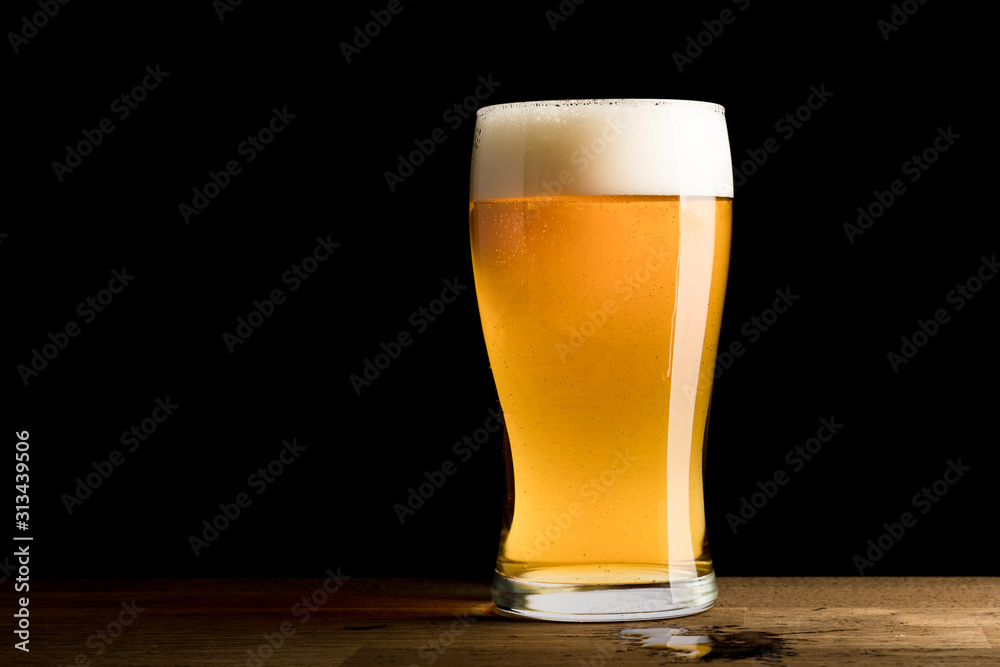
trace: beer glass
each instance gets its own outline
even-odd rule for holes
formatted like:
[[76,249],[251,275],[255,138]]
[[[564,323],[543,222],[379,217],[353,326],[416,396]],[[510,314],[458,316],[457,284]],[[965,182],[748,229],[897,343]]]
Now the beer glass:
[[474,279],[485,342],[504,418],[507,497],[491,598],[500,614],[549,620],[600,621],[655,619],[695,613],[711,607],[718,593],[706,535],[702,481],[706,427],[729,260],[733,179],[724,109],[716,104],[676,100],[552,100],[495,105],[478,110],[471,168],[470,225]]

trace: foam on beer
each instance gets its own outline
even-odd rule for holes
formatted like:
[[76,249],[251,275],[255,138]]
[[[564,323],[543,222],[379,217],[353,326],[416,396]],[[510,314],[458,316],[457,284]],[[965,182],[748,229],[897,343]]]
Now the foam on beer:
[[471,194],[474,200],[563,195],[687,195],[733,197],[732,165],[723,107],[714,104],[679,100],[563,100],[487,106],[478,111],[473,156]]

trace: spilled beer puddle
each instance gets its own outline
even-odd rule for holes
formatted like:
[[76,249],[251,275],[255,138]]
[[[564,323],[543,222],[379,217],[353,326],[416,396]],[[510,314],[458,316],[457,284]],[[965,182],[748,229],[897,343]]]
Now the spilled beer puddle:
[[734,631],[716,626],[690,635],[686,629],[663,627],[628,628],[619,630],[619,634],[631,651],[637,648],[650,649],[659,655],[687,660],[709,661],[714,660],[735,660],[752,658],[765,660],[782,658],[793,654],[786,648],[786,640],[770,633],[747,631]]

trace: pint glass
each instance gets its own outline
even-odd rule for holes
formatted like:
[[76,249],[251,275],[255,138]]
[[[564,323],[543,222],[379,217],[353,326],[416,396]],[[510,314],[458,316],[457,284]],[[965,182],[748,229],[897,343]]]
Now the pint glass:
[[724,108],[710,103],[673,100],[569,100],[496,105],[478,111],[471,169],[470,224],[474,279],[486,346],[504,418],[507,497],[491,598],[500,614],[552,620],[605,621],[666,618],[706,610],[718,595],[706,534],[703,494],[704,443],[729,260],[733,179]]

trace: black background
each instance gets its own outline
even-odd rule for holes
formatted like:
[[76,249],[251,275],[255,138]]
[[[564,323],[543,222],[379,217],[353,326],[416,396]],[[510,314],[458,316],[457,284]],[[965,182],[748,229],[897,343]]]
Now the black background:
[[[464,462],[452,446],[484,425],[497,400],[479,325],[468,245],[468,172],[474,121],[448,122],[444,113],[476,92],[480,77],[497,83],[485,103],[568,98],[679,98],[725,105],[734,164],[748,178],[736,191],[732,260],[721,345],[742,341],[746,350],[716,381],[709,435],[707,494],[710,540],[719,575],[856,575],[858,556],[907,510],[917,519],[865,575],[997,575],[985,541],[996,526],[995,317],[1000,281],[989,281],[960,309],[946,297],[997,252],[992,196],[991,129],[982,122],[987,20],[951,3],[872,3],[851,10],[834,3],[655,3],[563,2],[564,19],[553,23],[559,2],[496,4],[410,2],[347,60],[343,50],[387,3],[271,3],[248,0],[221,15],[213,3],[68,3],[15,52],[7,36],[6,211],[0,229],[5,369],[2,437],[7,533],[32,535],[32,576],[321,576],[328,567],[346,574],[490,577],[498,538],[502,481],[499,434]],[[30,530],[13,527],[15,431],[30,432]],[[222,337],[276,288],[288,298],[232,353]],[[458,470],[403,524],[393,509],[448,458]],[[894,369],[887,357],[940,308],[951,317],[910,361]],[[734,532],[727,517],[780,469],[791,481]],[[898,178],[907,188],[853,243],[843,228]],[[189,222],[178,210],[232,159],[243,169]],[[107,116],[116,127],[61,181],[52,167]],[[350,379],[404,330],[414,342],[357,393]],[[799,472],[786,463],[786,453],[815,435],[824,417],[844,426]],[[243,491],[253,502],[196,555],[190,540]],[[247,479],[293,439],[305,450],[258,495]],[[971,468],[923,515],[912,497],[941,478],[950,459]],[[385,174],[440,127],[447,139],[391,189]],[[771,306],[780,288],[799,298],[758,340],[750,343],[743,326]],[[316,248],[318,237],[340,245],[295,291],[281,277]],[[119,440],[167,398],[179,407],[133,452]],[[90,323],[77,313],[78,304],[106,289],[115,269],[135,277]],[[439,296],[447,280],[470,286],[419,334],[410,316]],[[237,147],[270,122],[276,108],[295,116],[250,163]],[[117,449],[125,461],[69,513],[65,498]],[[143,80],[148,66],[169,73],[124,120],[110,106]],[[21,369],[72,319],[81,331],[25,383]],[[959,136],[915,182],[902,165],[932,145],[941,128]],[[776,124],[808,101],[814,86],[830,95],[791,136]],[[16,34],[40,6],[22,1],[6,4],[1,27]],[[780,146],[763,164],[742,166],[770,137]],[[885,35],[879,24],[895,12],[907,21]],[[695,55],[679,69],[675,53]],[[726,9],[735,20],[713,24]]]

